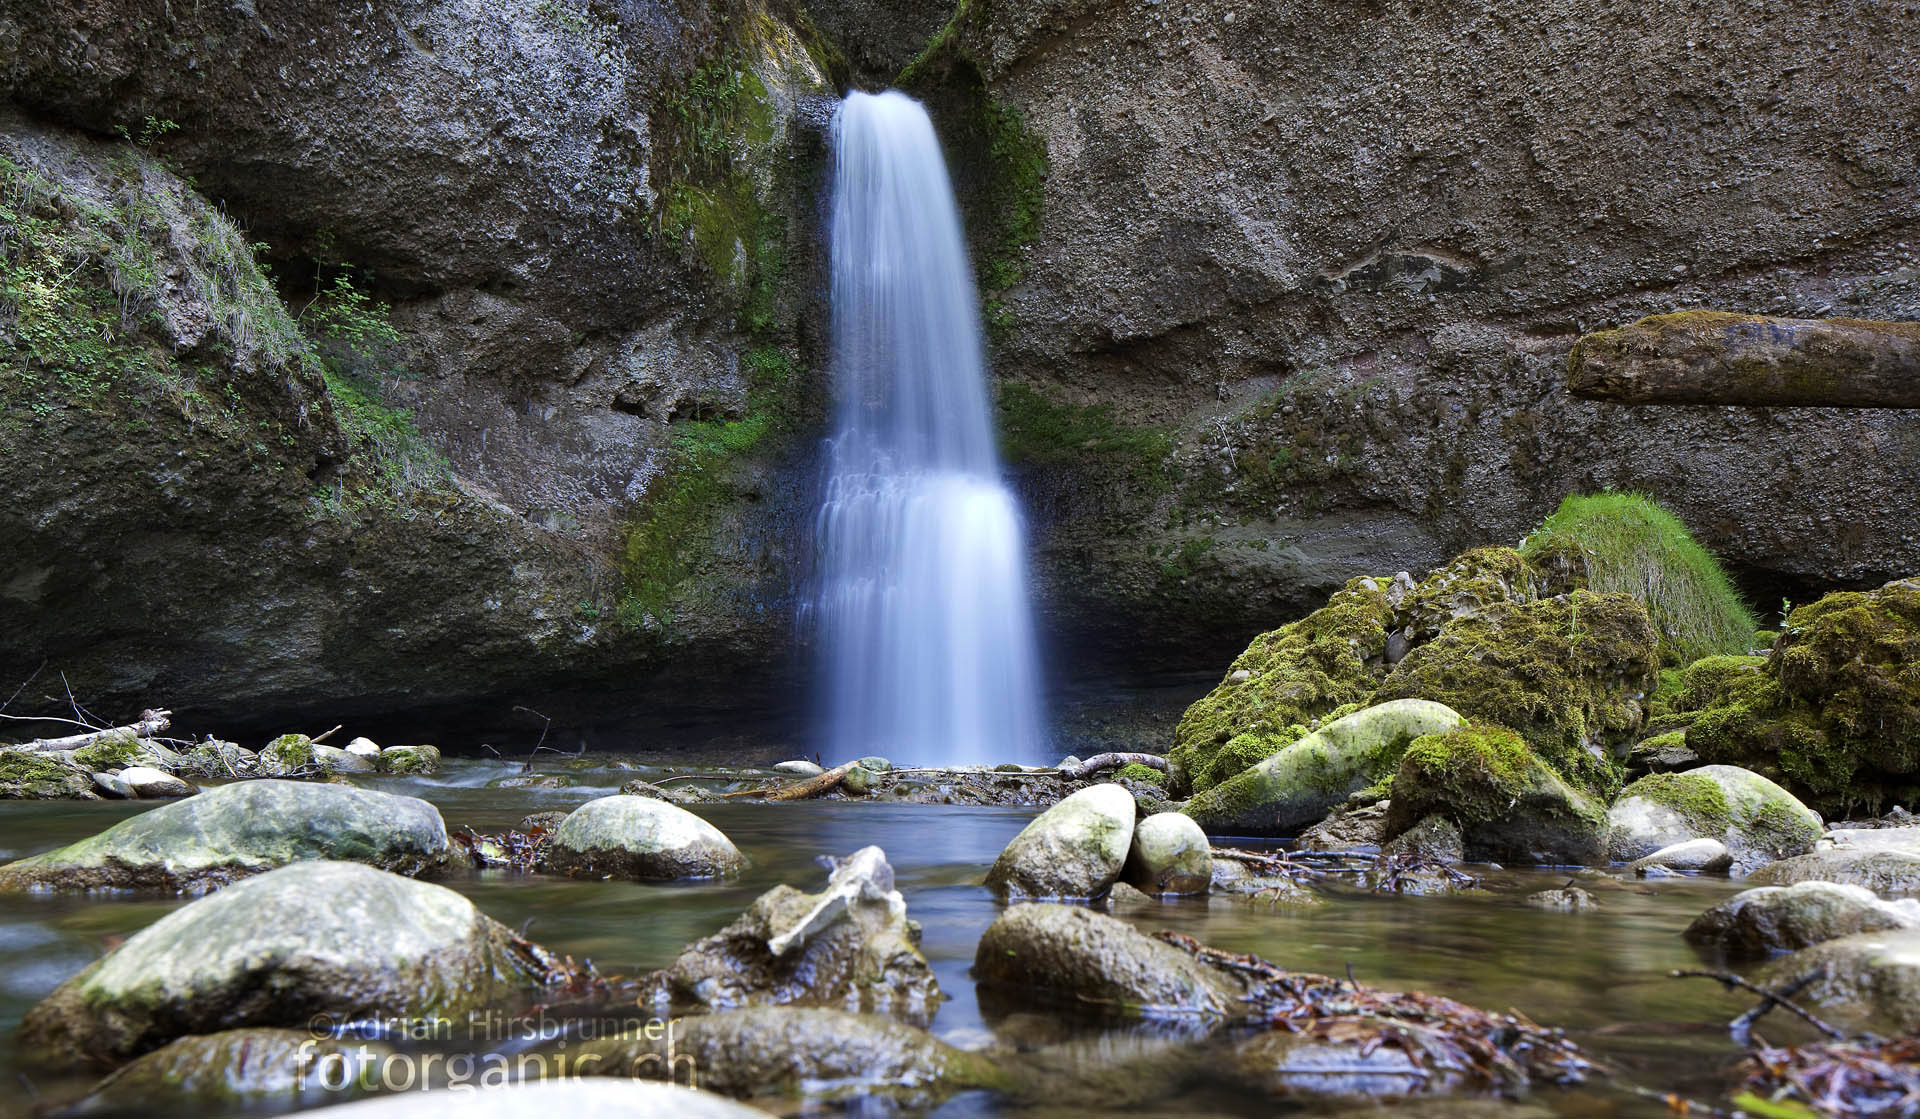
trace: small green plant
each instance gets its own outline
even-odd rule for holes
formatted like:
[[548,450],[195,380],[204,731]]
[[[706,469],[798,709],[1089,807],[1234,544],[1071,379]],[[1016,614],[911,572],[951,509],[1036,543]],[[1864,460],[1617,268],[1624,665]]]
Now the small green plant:
[[179,124],[169,119],[161,119],[148,114],[143,120],[137,133],[131,132],[127,125],[121,124],[113,126],[113,132],[122,138],[143,148],[149,148],[158,139],[179,129]]

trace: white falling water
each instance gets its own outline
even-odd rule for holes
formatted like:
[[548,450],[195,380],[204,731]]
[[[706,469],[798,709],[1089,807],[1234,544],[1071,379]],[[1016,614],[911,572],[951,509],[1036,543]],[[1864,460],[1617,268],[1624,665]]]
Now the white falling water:
[[1000,475],[990,418],[976,295],[951,185],[931,122],[918,102],[893,92],[849,95],[834,121],[835,180],[831,224],[831,288],[836,417],[818,526],[822,583],[814,607],[827,662],[829,732],[836,757],[881,753],[902,764],[974,764],[1041,757],[1037,658],[1029,609],[1022,518]]

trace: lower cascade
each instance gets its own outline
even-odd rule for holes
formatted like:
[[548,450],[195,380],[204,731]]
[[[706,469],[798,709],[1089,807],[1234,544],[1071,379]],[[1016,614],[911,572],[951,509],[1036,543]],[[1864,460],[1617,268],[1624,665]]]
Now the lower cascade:
[[920,104],[896,91],[875,95],[853,92],[837,111],[834,127],[835,180],[831,232],[832,322],[837,401],[818,534],[820,584],[813,605],[825,654],[829,732],[834,754],[881,752],[910,763],[958,764],[1037,759],[1042,751],[1038,662],[1028,601],[1023,519],[1000,474],[990,415],[976,296],[951,185],[931,122]]

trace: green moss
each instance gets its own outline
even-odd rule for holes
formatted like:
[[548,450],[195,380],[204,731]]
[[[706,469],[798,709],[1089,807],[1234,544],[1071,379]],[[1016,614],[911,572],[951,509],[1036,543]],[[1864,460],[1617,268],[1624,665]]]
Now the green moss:
[[91,783],[87,775],[53,755],[33,750],[7,749],[0,751],[0,799],[65,799],[90,796]]
[[1127,424],[1116,418],[1111,403],[1077,405],[1054,400],[1029,385],[1011,382],[1001,384],[996,401],[1002,454],[1011,462],[1040,465],[1081,464],[1123,471],[1135,486],[1150,492],[1164,491],[1168,482],[1164,463],[1173,446],[1173,435],[1159,426]]
[[1523,604],[1495,603],[1477,615],[1453,620],[1431,641],[1413,650],[1388,676],[1371,701],[1418,697],[1444,703],[1470,718],[1517,730],[1548,765],[1579,789],[1605,798],[1619,787],[1621,771],[1613,749],[1639,731],[1644,715],[1640,699],[1652,691],[1657,669],[1657,639],[1643,607],[1629,595],[1579,592]]
[[1464,831],[1501,818],[1527,791],[1531,767],[1537,764],[1524,739],[1504,727],[1477,725],[1445,734],[1422,736],[1409,745],[1393,781],[1397,793],[1391,815],[1409,828],[1427,815],[1438,812],[1457,822]]
[[259,753],[263,761],[271,761],[287,769],[300,769],[313,764],[314,752],[312,740],[304,734],[286,734],[273,739]]
[[73,757],[75,762],[91,771],[122,768],[131,765],[142,764],[146,757],[137,737],[129,731],[107,735],[93,744],[74,750]]
[[1643,797],[1673,810],[1685,820],[1692,835],[1712,836],[1724,833],[1732,824],[1731,807],[1721,786],[1711,778],[1692,774],[1663,773],[1650,775],[1637,781],[1625,791],[1626,795]]
[[1610,493],[1567,497],[1556,512],[1522,543],[1520,551],[1542,567],[1563,570],[1592,591],[1629,593],[1642,601],[1660,632],[1662,652],[1669,663],[1684,664],[1712,654],[1742,654],[1750,648],[1757,623],[1715,558],[1697,543],[1674,515],[1641,494]]
[[1168,780],[1166,774],[1152,767],[1134,763],[1121,767],[1114,775],[1116,780],[1143,782],[1158,786],[1164,786]]
[[1296,724],[1278,733],[1243,733],[1232,738],[1216,752],[1201,759],[1200,768],[1192,774],[1192,792],[1203,792],[1252,767],[1305,736],[1307,732],[1306,727]]

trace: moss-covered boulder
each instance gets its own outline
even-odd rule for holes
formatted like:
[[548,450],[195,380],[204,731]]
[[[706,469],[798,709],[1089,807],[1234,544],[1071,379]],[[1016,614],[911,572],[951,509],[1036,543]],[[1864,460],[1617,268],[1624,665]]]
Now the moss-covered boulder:
[[723,832],[696,815],[666,801],[627,795],[617,795],[595,799],[572,811],[553,833],[547,852],[547,869],[559,874],[621,877],[643,880],[720,877],[735,874],[745,866],[746,858]]
[[316,761],[312,739],[304,734],[286,734],[273,739],[262,748],[255,761],[255,769],[262,777],[277,778],[306,778],[323,776],[325,772]]
[[1603,804],[1572,786],[1538,758],[1518,734],[1504,728],[1478,725],[1421,737],[1408,746],[1396,772],[1384,836],[1390,841],[1406,834],[1430,816],[1450,820],[1459,827],[1467,858],[1505,862],[1591,865],[1606,860],[1608,820]]
[[210,739],[194,746],[183,755],[182,766],[176,771],[183,775],[206,779],[240,779],[258,776],[257,765],[257,753],[231,742]]
[[19,1030],[23,1046],[46,1061],[67,1064],[125,1061],[185,1035],[252,1027],[306,1027],[318,1015],[416,1019],[445,1017],[456,1021],[538,991],[547,971],[537,952],[451,890],[351,863],[316,861],[287,866],[220,890],[162,918],[65,983],[27,1013]]
[[903,895],[894,887],[893,872],[880,847],[867,847],[836,863],[825,890],[814,895],[780,884],[759,897],[741,916],[725,928],[688,946],[660,976],[674,1002],[717,1010],[796,1003],[889,1012],[922,1023],[930,1019],[941,998],[937,981],[917,945]]
[[1317,822],[1352,795],[1394,773],[1409,743],[1423,736],[1463,727],[1467,720],[1447,706],[1419,699],[1399,699],[1352,713],[1287,746],[1268,759],[1193,798],[1183,810],[1211,834],[1288,835]]
[[1837,938],[1861,933],[1920,928],[1920,900],[1886,901],[1863,887],[1810,880],[1787,887],[1759,887],[1745,891],[1707,910],[1690,924],[1683,935],[1691,942],[1712,947],[1731,955],[1763,957],[1772,953],[1796,950]]
[[[823,1101],[883,1098],[903,1107],[926,1108],[963,1089],[1006,1089],[1009,1080],[988,1056],[957,1049],[921,1029],[884,1016],[817,1007],[778,1006],[747,1009],[675,1019],[671,1030],[645,1029],[585,1044],[573,1057],[573,1067],[598,1075],[638,1079],[670,1079],[694,1069],[702,1089],[735,1097],[802,1097]],[[683,1114],[676,1109],[657,1114]]]
[[71,751],[71,756],[74,761],[92,771],[118,769],[129,766],[154,764],[156,757],[141,739],[130,730],[120,729],[104,735],[94,742]]
[[59,799],[98,799],[89,769],[65,755],[21,748],[0,748],[0,799],[54,800]]
[[1627,787],[1609,811],[1611,858],[1629,862],[1692,838],[1713,838],[1725,843],[1738,869],[1747,869],[1812,850],[1824,827],[1820,817],[1775,783],[1755,773],[1732,766],[1712,765],[1678,774],[1652,774]]
[[1136,819],[1135,799],[1122,785],[1105,783],[1074,792],[1030,822],[1001,852],[987,874],[985,885],[999,898],[1099,898],[1118,880],[1130,847]]
[[976,950],[974,977],[984,987],[999,987],[1019,992],[1024,1001],[1051,1002],[1074,1008],[1136,1017],[1223,1020],[1249,1016],[1253,1010],[1241,1004],[1248,986],[1232,974],[1207,966],[1192,954],[1141,933],[1123,921],[1079,907],[1027,903],[1009,908],[983,933]]
[[442,759],[440,751],[434,746],[426,744],[388,746],[381,751],[375,764],[379,773],[397,776],[417,776],[431,774],[438,770]]
[[312,1030],[250,1028],[179,1038],[122,1066],[93,1087],[85,1097],[60,1109],[60,1115],[198,1115],[278,1112],[304,1109],[368,1094],[376,1088],[381,1062],[391,1054],[384,1044],[316,1037]]
[[446,860],[449,840],[439,811],[425,801],[347,786],[259,780],[207,789],[195,797],[142,812],[80,842],[0,866],[0,890],[134,888],[196,893],[301,860],[327,859],[362,862],[401,874],[418,874],[439,868]]

